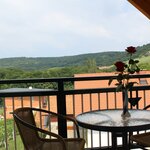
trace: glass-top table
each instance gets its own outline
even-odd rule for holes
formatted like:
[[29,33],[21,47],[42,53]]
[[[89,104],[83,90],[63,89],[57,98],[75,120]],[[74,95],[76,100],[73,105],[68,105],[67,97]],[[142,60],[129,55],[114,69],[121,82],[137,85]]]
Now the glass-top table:
[[78,124],[83,127],[89,129],[93,130],[111,132],[112,134],[112,149],[117,149],[117,139],[118,135],[119,137],[121,136],[123,140],[123,144],[122,145],[125,150],[129,149],[128,144],[129,140],[128,135],[128,133],[131,133],[135,131],[138,131],[150,129],[150,111],[148,110],[136,110],[138,109],[133,110],[129,110],[131,116],[126,118],[125,119],[121,117],[122,111],[121,109],[114,109],[110,110],[103,110],[91,111],[80,114],[76,117]]

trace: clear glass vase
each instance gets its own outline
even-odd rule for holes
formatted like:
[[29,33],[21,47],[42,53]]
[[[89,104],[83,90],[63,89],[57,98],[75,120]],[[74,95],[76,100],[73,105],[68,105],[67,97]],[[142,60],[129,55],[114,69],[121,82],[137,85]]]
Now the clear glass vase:
[[123,119],[124,118],[130,117],[130,114],[128,110],[128,90],[126,89],[123,90],[124,95],[123,104],[123,111],[121,115]]

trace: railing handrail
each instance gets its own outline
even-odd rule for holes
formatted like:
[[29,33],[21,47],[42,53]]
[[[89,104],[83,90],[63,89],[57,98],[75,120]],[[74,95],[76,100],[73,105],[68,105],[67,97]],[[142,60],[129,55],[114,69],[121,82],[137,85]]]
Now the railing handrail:
[[[117,76],[115,75],[111,75],[113,76],[104,76],[88,77],[67,77],[51,78],[39,78],[23,79],[8,79],[0,80],[0,84],[11,84],[15,83],[13,84],[20,83],[35,83],[39,82],[37,83],[43,82],[41,83],[46,82],[56,82],[61,81],[65,82],[74,81],[81,81],[96,80],[110,80],[108,79],[112,78],[116,79]],[[135,75],[130,75],[130,78],[150,78],[150,74],[133,74]]]

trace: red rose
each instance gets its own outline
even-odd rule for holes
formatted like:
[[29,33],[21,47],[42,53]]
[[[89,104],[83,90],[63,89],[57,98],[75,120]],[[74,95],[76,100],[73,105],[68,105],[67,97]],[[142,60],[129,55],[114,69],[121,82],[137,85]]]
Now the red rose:
[[114,64],[116,67],[116,71],[123,72],[125,68],[125,63],[124,63],[120,61],[119,61]]
[[128,47],[127,47],[126,51],[131,54],[132,54],[136,52],[136,48],[132,46]]

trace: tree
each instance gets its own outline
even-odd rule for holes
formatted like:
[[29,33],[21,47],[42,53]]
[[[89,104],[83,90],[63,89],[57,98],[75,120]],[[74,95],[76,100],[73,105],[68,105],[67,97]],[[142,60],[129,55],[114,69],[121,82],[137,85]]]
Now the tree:
[[85,64],[87,68],[87,72],[90,73],[96,73],[97,71],[97,67],[95,59],[88,58],[85,62]]

